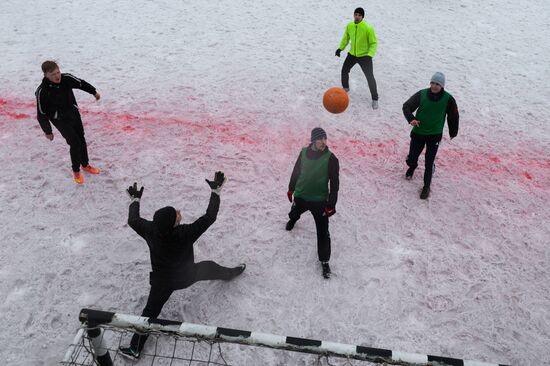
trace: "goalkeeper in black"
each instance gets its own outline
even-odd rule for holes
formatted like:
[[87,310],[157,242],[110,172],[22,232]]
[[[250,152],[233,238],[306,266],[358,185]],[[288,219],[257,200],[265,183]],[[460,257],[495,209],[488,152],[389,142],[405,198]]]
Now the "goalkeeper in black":
[[[152,268],[150,275],[150,291],[146,305],[142,313],[142,317],[157,318],[173,291],[186,288],[199,281],[214,280],[230,280],[241,274],[246,268],[245,263],[233,268],[224,267],[212,261],[194,262],[193,244],[216,220],[220,202],[220,192],[226,180],[223,172],[216,172],[213,181],[206,180],[212,190],[208,207],[205,214],[190,224],[181,224],[181,212],[170,206],[162,208],[156,211],[151,222],[140,217],[140,201],[144,188],[138,190],[137,183],[127,189],[132,201],[129,207],[128,225],[146,241],[149,248]],[[141,334],[135,333],[129,347],[120,347],[121,354],[138,359],[148,336]]]

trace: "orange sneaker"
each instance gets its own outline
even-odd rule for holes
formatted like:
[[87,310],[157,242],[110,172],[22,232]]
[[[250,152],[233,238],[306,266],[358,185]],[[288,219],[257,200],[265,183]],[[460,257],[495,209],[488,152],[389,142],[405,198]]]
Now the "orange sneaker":
[[82,169],[88,173],[93,174],[98,174],[100,173],[100,169],[92,166],[90,165],[86,165],[88,166],[82,166]]
[[84,176],[79,172],[73,172],[73,178],[76,183],[81,185],[82,184],[84,183]]

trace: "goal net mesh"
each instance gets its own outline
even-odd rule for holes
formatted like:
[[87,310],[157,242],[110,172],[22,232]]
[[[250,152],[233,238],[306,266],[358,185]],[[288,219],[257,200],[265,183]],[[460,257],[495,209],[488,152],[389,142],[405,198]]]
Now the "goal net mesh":
[[[317,366],[376,365],[371,362],[343,358],[327,355],[319,355],[304,353],[299,353],[260,347],[255,347],[222,341],[215,341],[156,331],[150,331],[148,342],[137,360],[127,358],[119,352],[119,347],[128,345],[133,334],[133,330],[120,328],[108,325],[101,325],[93,328],[83,327],[79,329],[66,357],[60,365],[73,366],[94,366],[103,365],[95,359],[97,352],[108,352],[113,365],[192,366],[207,366],[230,365],[234,366],[251,365],[313,365]],[[95,350],[91,338],[88,334],[87,330],[101,328],[100,342],[105,346],[100,350]]]

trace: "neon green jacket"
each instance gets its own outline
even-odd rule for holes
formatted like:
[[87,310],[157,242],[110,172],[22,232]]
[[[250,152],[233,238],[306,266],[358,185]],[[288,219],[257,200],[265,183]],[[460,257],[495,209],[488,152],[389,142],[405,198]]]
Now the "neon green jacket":
[[354,56],[358,57],[371,56],[373,59],[377,48],[377,41],[374,29],[373,27],[362,20],[361,22],[357,24],[353,21],[347,24],[345,32],[339,46],[339,50],[344,50],[351,41],[351,44],[349,53]]

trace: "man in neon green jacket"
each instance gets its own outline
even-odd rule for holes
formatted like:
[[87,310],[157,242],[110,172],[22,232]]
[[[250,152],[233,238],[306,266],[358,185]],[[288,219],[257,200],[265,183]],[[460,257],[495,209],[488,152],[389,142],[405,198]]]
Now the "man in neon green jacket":
[[364,16],[364,9],[360,7],[354,10],[354,20],[348,23],[343,37],[338,48],[334,54],[340,58],[340,53],[351,43],[349,52],[344,62],[341,72],[342,87],[349,92],[349,74],[352,67],[358,62],[367,79],[372,99],[372,109],[378,109],[378,97],[376,81],[373,74],[373,60],[377,47],[377,41],[374,29],[372,25],[368,24],[363,20]]

